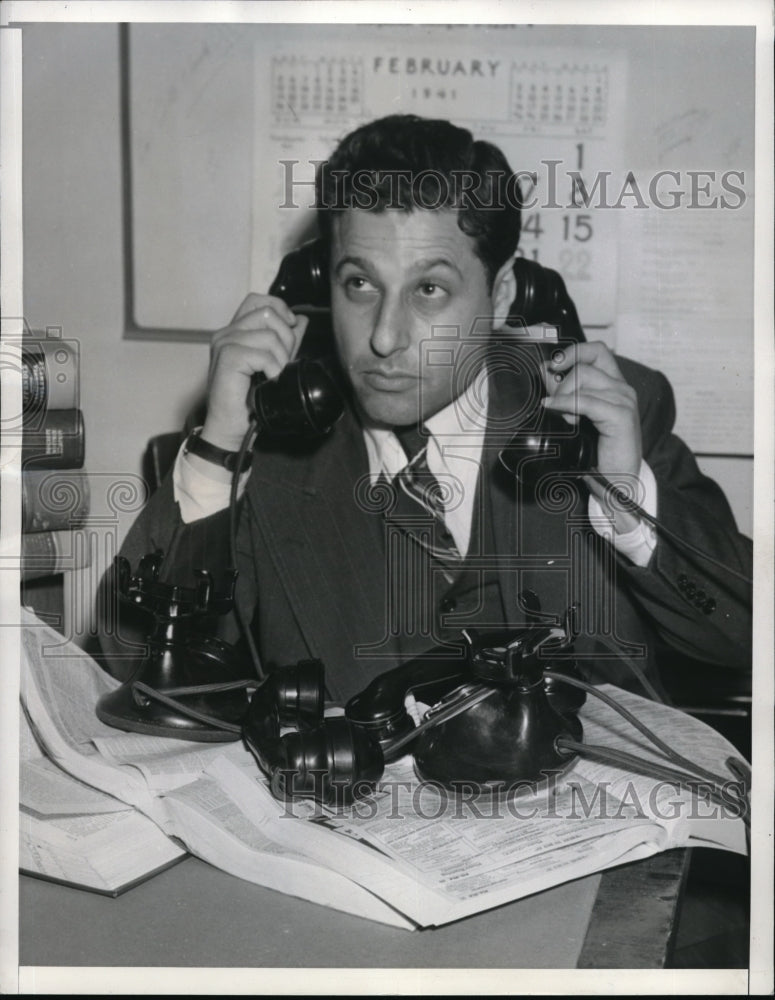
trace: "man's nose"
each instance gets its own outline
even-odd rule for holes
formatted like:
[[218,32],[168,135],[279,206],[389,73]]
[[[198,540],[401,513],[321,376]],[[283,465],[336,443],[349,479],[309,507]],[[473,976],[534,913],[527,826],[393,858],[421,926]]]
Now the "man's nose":
[[410,342],[409,324],[410,320],[407,308],[399,295],[394,296],[386,294],[382,297],[376,317],[371,337],[371,346],[374,353],[382,357],[386,357],[395,352],[406,348]]

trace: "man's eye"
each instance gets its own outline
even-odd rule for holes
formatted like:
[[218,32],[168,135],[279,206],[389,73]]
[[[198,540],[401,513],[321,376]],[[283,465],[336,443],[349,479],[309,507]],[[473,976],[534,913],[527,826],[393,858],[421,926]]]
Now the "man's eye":
[[446,290],[439,285],[433,282],[423,282],[419,285],[418,289],[421,295],[426,298],[440,298],[446,295]]
[[345,281],[345,288],[351,292],[361,292],[372,291],[374,287],[369,280],[361,276],[350,276]]

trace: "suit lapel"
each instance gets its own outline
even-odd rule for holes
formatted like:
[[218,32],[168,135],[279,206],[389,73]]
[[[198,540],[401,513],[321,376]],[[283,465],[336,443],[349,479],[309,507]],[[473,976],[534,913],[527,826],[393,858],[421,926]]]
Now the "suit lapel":
[[[360,690],[373,675],[398,663],[396,644],[386,633],[386,600],[383,523],[376,499],[369,491],[368,465],[362,431],[349,410],[330,435],[312,454],[295,455],[277,454],[269,461],[259,464],[250,482],[248,498],[259,528],[309,649],[327,664],[337,664],[327,675],[341,677],[341,686],[331,681],[329,688],[333,697],[340,697],[339,690]],[[372,645],[376,651],[364,656],[357,648]]]
[[538,384],[540,357],[536,348],[529,344],[515,345],[508,364],[499,365],[490,374],[490,402],[482,468],[490,473],[490,510],[496,553],[509,559],[510,565],[500,562],[500,578],[507,618],[517,626],[526,618],[525,593],[531,591],[537,596],[542,612],[553,617],[562,615],[570,602],[571,591],[569,511],[563,503],[554,504],[545,498],[534,498],[524,495],[520,486],[500,462],[499,453],[519,429],[527,430],[535,426],[535,409],[543,395],[543,386]]

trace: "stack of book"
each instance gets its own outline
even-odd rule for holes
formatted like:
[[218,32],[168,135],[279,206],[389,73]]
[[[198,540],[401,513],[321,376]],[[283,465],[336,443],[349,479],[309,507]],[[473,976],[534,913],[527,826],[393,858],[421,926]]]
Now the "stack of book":
[[77,343],[49,333],[45,335],[26,334],[22,343],[22,507],[21,574],[24,583],[86,566],[89,562],[89,545],[79,544],[73,530],[83,523],[89,512],[90,498],[89,480],[83,469],[85,453],[85,435],[83,414],[79,406],[79,360]]

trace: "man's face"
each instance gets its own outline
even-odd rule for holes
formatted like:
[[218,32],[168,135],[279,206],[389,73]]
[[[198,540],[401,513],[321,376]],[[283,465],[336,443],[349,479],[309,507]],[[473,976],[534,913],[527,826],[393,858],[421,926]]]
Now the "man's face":
[[[380,213],[351,209],[334,218],[331,250],[333,327],[340,360],[352,384],[361,412],[374,424],[387,427],[407,425],[425,419],[444,408],[466,385],[454,371],[474,348],[471,337],[476,331],[476,350],[481,353],[484,343],[481,334],[491,326],[492,305],[485,267],[475,253],[473,240],[459,229],[455,210],[387,210]],[[445,351],[452,347],[450,363],[428,364],[421,346],[431,338],[434,327],[443,327],[445,337],[454,337],[437,345]]]

